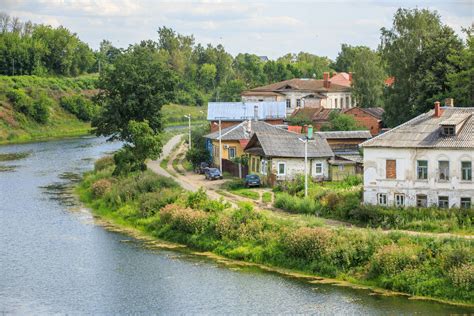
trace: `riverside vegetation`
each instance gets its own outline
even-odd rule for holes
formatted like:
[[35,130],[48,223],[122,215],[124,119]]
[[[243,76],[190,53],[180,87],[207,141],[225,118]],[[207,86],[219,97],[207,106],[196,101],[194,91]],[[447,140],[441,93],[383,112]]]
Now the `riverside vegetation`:
[[472,241],[460,238],[439,238],[408,235],[399,232],[385,233],[371,229],[333,229],[312,224],[308,221],[270,216],[254,210],[251,204],[242,203],[238,208],[232,208],[224,201],[210,200],[203,190],[193,193],[185,192],[171,179],[159,176],[149,171],[140,171],[121,176],[112,176],[115,167],[112,157],[105,157],[96,162],[94,171],[85,174],[77,190],[82,200],[93,209],[94,213],[117,224],[137,229],[154,237],[187,245],[197,250],[208,251],[233,259],[290,269],[320,276],[339,279],[354,283],[460,303],[474,304],[474,258]]
[[375,228],[392,229],[397,229],[443,233],[450,232],[465,234],[474,234],[472,223],[474,216],[474,209],[440,209],[435,207],[425,208],[410,207],[402,209],[394,207],[386,207],[362,205],[362,179],[358,177],[348,177],[345,181],[335,182],[310,182],[308,197],[304,198],[304,180],[302,176],[293,181],[282,184],[274,188],[275,194],[274,206],[289,212],[311,214]]

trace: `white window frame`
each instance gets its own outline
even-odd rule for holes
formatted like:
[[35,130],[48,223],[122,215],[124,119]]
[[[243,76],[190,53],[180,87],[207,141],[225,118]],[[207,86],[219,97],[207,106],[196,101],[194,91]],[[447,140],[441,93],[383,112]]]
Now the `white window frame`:
[[[323,163],[321,162],[316,162],[315,165],[315,175],[319,176],[324,175],[324,170]],[[319,165],[320,169],[320,172],[317,171]]]
[[[277,165],[277,175],[280,176],[285,176],[286,174],[286,162],[278,162]],[[285,166],[283,167],[284,171],[283,173],[280,173],[280,165],[281,165]]]
[[[438,196],[438,207],[441,208],[449,208],[449,196]],[[441,198],[446,198],[446,201],[447,205],[445,206],[441,206],[440,201],[441,203]],[[443,203],[445,202],[444,200]]]
[[286,108],[291,108],[291,99],[286,99]]
[[[231,159],[235,158],[237,155],[237,148],[232,146],[233,147],[229,146],[231,147],[228,147],[228,158]],[[232,150],[234,154],[232,155],[231,156],[231,152]]]
[[261,168],[260,173],[263,175],[267,175],[267,171],[268,161],[264,159],[262,159],[261,162]]
[[[463,208],[471,208],[472,206],[472,198],[468,197],[461,197],[460,200],[460,207]],[[463,201],[464,200],[466,201]]]
[[299,98],[297,99],[296,100],[296,107],[299,108],[301,107],[301,99]]
[[[417,180],[427,180],[428,178],[428,167],[429,165],[428,160],[417,160],[417,166],[416,170],[417,174],[416,176]],[[427,171],[422,174],[426,176],[424,177],[419,177],[420,173],[421,168],[426,169],[426,170]],[[424,166],[420,167],[420,162],[426,162],[426,166]]]
[[404,207],[405,205],[405,194],[401,193],[395,193],[394,196],[394,203],[396,207]]
[[[438,163],[438,180],[443,181],[449,181],[450,179],[450,164],[449,160],[439,160]],[[442,170],[441,167],[441,163],[447,163],[447,168],[446,168]],[[442,179],[442,173],[444,177]]]
[[377,204],[381,206],[387,206],[388,202],[388,198],[386,193],[381,193],[377,194]]
[[[416,206],[419,207],[427,207],[428,205],[428,196],[425,194],[417,194],[416,197]],[[425,197],[424,198],[423,200],[425,201],[424,205],[421,205],[421,203],[418,203],[422,200],[421,197]]]
[[[472,162],[470,161],[461,161],[461,181],[472,181]],[[465,163],[469,163],[471,165],[468,167],[463,167],[464,162]]]

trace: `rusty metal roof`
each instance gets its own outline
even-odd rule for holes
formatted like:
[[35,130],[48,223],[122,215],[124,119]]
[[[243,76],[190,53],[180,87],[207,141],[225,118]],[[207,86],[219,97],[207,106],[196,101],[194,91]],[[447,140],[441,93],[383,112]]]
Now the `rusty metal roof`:
[[[474,107],[457,108],[451,107],[442,107],[442,116],[438,117],[434,116],[434,109],[428,112],[420,115],[405,123],[388,131],[361,144],[362,147],[379,147],[402,148],[474,148]],[[454,121],[459,122],[459,117],[465,117],[465,122],[455,136],[445,136],[441,134],[441,123]]]

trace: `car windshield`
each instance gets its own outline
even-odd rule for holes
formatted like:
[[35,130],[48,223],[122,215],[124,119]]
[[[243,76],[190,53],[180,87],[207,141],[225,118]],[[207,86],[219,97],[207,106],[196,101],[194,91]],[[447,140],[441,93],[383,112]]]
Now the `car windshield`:
[[218,169],[210,169],[209,172],[213,174],[219,174],[220,173]]
[[258,180],[259,179],[257,175],[248,175],[246,178],[249,180]]

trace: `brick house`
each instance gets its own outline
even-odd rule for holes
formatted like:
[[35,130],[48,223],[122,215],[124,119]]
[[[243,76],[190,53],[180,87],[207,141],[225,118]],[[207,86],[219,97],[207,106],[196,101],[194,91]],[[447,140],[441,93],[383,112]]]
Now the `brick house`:
[[359,107],[343,110],[342,113],[348,115],[352,116],[359,124],[365,127],[370,131],[373,136],[378,135],[383,127],[384,127],[383,123],[383,119],[384,109],[380,107],[363,108]]

